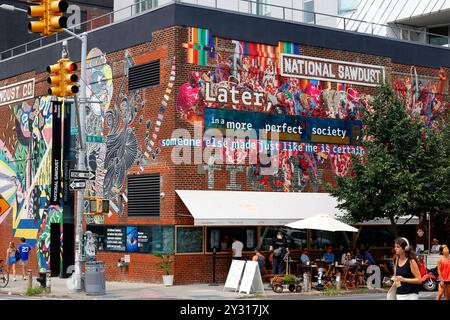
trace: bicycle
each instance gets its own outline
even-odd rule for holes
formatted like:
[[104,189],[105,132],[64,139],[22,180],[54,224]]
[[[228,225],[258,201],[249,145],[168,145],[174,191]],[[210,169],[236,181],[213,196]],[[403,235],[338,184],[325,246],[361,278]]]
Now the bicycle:
[[5,287],[8,285],[9,279],[9,274],[6,269],[5,271],[3,264],[1,263],[5,260],[0,260],[0,287],[4,288]]

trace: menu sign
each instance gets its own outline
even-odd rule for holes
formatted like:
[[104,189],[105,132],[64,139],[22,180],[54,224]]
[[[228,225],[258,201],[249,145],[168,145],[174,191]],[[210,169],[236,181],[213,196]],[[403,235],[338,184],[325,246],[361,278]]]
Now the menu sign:
[[115,251],[125,251],[126,247],[126,227],[119,227],[115,226],[117,227],[106,228],[106,236],[105,238],[106,250]]
[[151,252],[151,227],[147,227],[139,226],[138,229],[138,251],[141,252]]
[[287,77],[310,79],[335,82],[352,84],[366,86],[381,86],[385,81],[385,68],[381,66],[363,64],[357,63],[312,57],[288,54],[281,54],[281,75]]

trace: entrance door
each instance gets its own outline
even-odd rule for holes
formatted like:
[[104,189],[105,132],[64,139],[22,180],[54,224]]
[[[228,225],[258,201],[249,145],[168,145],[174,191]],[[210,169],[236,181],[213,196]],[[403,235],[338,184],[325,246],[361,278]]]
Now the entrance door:
[[51,276],[59,276],[60,272],[60,268],[61,256],[60,258],[61,251],[61,247],[60,238],[61,234],[60,229],[60,224],[58,223],[52,223],[50,227],[50,264]]

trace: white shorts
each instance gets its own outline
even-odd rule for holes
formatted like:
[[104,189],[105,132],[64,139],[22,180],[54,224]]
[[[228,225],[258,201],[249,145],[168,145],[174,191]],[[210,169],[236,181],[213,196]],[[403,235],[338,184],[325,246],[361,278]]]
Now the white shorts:
[[29,261],[27,260],[22,260],[22,259],[18,261],[17,264],[25,266],[27,265]]
[[419,295],[414,293],[412,294],[397,294],[397,300],[419,300]]

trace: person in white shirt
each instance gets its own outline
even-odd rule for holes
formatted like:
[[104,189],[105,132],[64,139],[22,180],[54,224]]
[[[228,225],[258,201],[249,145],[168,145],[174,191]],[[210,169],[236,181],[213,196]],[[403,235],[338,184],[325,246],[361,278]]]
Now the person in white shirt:
[[436,254],[438,254],[440,251],[441,244],[440,246],[438,239],[434,238],[432,242],[433,244],[431,248],[431,253]]
[[238,238],[233,237],[232,250],[232,259],[237,260],[242,260],[242,251],[244,246],[242,242],[237,239]]

